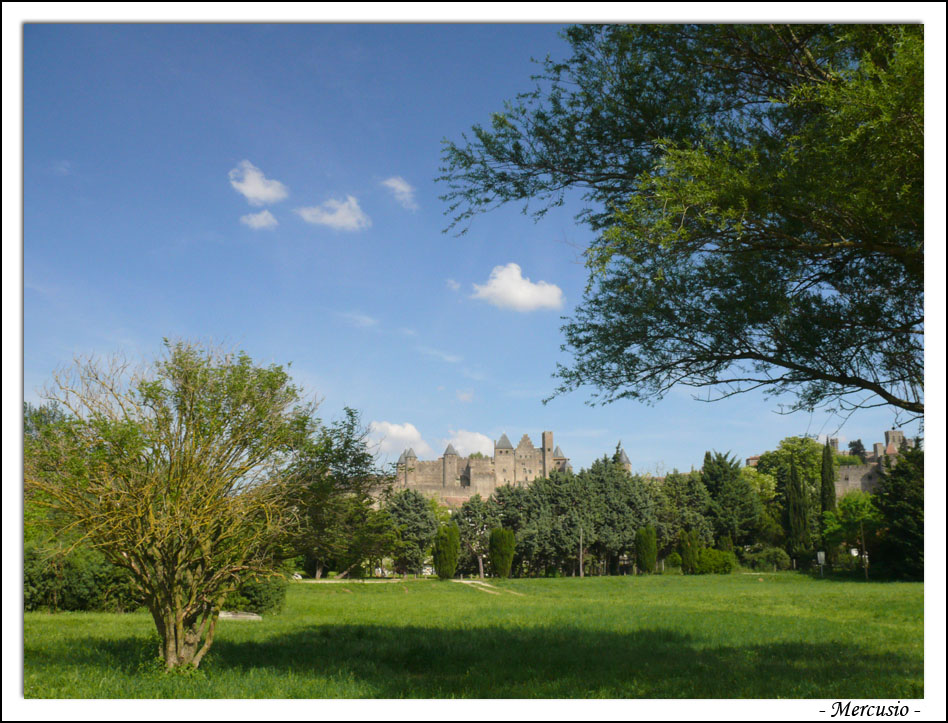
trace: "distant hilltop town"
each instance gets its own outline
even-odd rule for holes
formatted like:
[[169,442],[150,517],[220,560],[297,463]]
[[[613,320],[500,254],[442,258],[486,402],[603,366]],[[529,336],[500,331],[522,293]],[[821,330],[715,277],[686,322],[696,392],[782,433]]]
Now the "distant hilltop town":
[[459,505],[477,493],[487,499],[496,488],[507,484],[524,485],[538,478],[548,477],[553,470],[571,470],[569,460],[558,446],[554,446],[553,431],[543,431],[541,437],[541,445],[537,448],[525,433],[515,449],[505,433],[494,444],[493,458],[476,453],[462,458],[450,443],[437,461],[419,461],[414,451],[408,448],[397,461],[397,486],[414,490],[452,506]]

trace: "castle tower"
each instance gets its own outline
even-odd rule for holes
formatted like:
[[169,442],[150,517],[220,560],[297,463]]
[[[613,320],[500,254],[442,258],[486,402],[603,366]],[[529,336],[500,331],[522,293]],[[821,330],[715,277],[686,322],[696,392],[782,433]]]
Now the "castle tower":
[[553,465],[552,469],[563,471],[570,469],[569,461],[562,452],[561,448],[557,445],[553,453]]
[[553,441],[553,431],[543,431],[541,436],[542,442],[541,450],[542,466],[542,475],[544,478],[548,477],[553,468],[553,452],[554,448]]
[[889,430],[884,433],[886,454],[896,454],[900,451],[904,438],[904,433],[900,430]]
[[624,450],[620,446],[619,453],[619,457],[618,461],[622,466],[625,471],[631,473],[631,462]]
[[412,448],[410,448],[399,458],[399,466],[404,475],[402,475],[405,486],[408,486],[413,480],[414,476],[413,474],[415,466],[417,462],[417,457]]
[[453,445],[449,443],[443,455],[442,487],[446,487],[450,484],[454,485],[458,477],[458,466],[459,456]]
[[515,465],[514,448],[504,432],[499,440],[495,442],[494,457],[495,479],[495,486],[501,485],[515,481]]

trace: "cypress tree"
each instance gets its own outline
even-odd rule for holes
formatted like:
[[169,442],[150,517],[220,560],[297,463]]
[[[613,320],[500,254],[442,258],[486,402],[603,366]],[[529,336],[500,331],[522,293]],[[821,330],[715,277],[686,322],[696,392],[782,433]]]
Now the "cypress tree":
[[433,550],[434,566],[439,578],[445,581],[454,577],[457,567],[460,545],[460,534],[457,525],[453,524],[441,526],[436,533]]
[[681,569],[684,574],[693,574],[697,571],[698,555],[701,546],[697,530],[693,530],[689,531],[681,530],[679,540],[679,549],[682,561]]
[[655,569],[657,558],[657,537],[655,527],[650,526],[638,529],[635,538],[635,547],[636,561],[639,569],[644,573],[652,573]]
[[503,578],[509,577],[510,571],[515,549],[515,536],[511,530],[496,528],[491,531],[489,539],[489,556],[493,572],[495,576]]
[[810,534],[805,493],[795,461],[791,460],[790,476],[787,499],[789,528],[788,551],[791,557],[799,557],[807,554],[810,546]]
[[[822,520],[826,512],[833,512],[836,508],[835,472],[834,467],[833,452],[827,440],[823,450],[821,469],[821,514],[820,519]],[[822,536],[824,548],[832,561],[833,556],[832,546],[826,543],[825,535]]]

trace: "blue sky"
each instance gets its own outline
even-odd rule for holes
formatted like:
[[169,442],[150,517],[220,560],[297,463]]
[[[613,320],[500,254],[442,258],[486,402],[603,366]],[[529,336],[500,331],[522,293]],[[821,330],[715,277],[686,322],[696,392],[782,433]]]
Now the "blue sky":
[[[260,362],[290,363],[295,380],[321,399],[320,415],[332,419],[347,405],[359,409],[389,462],[410,444],[421,458],[436,458],[450,440],[463,454],[481,449],[505,432],[513,441],[549,428],[576,468],[587,466],[621,440],[636,470],[654,472],[700,466],[705,450],[729,451],[743,458],[775,447],[787,435],[835,433],[841,421],[822,412],[778,416],[775,401],[754,393],[711,404],[695,401],[687,390],[676,391],[653,407],[629,401],[591,408],[583,391],[542,403],[556,385],[552,373],[562,354],[560,326],[581,299],[586,277],[580,255],[591,234],[574,220],[577,202],[551,212],[538,224],[513,205],[476,218],[463,238],[441,232],[447,223],[437,177],[443,138],[455,139],[531,86],[532,59],[565,54],[558,25],[89,25],[25,25],[24,38],[23,395],[34,403],[52,371],[79,354],[116,352],[149,358],[160,351],[162,337],[208,340],[243,349]],[[870,448],[894,422],[891,408],[855,413],[837,433],[844,441],[859,438]]]

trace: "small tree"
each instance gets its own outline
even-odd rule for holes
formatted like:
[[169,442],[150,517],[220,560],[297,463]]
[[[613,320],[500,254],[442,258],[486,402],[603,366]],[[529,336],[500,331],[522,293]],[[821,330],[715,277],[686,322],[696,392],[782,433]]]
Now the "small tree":
[[652,573],[655,569],[657,558],[657,538],[655,529],[651,526],[638,529],[635,538],[635,552],[637,565],[640,571],[644,573]]
[[501,528],[496,528],[491,531],[489,541],[489,555],[492,569],[495,576],[503,578],[509,577],[515,549],[515,537],[513,531]]
[[443,580],[448,580],[454,577],[457,567],[460,543],[460,532],[455,524],[440,526],[436,534],[433,550],[434,566],[439,578]]
[[134,372],[118,357],[104,363],[91,359],[78,362],[73,370],[55,375],[55,387],[46,394],[67,412],[67,419],[48,427],[25,447],[25,479],[32,496],[57,511],[68,524],[64,534],[78,531],[77,544],[86,543],[100,550],[113,563],[132,572],[140,598],[151,613],[161,641],[161,654],[168,669],[189,665],[197,667],[210,648],[221,606],[227,595],[252,576],[276,574],[288,532],[297,522],[298,498],[290,469],[293,457],[312,430],[312,405],[300,405],[298,392],[281,366],[257,367],[248,356],[166,340],[166,354],[149,370]]
[[828,540],[835,544],[843,542],[859,545],[865,576],[868,581],[868,549],[867,538],[876,532],[882,520],[870,494],[857,490],[852,490],[839,500],[836,510],[824,513],[824,530]]

